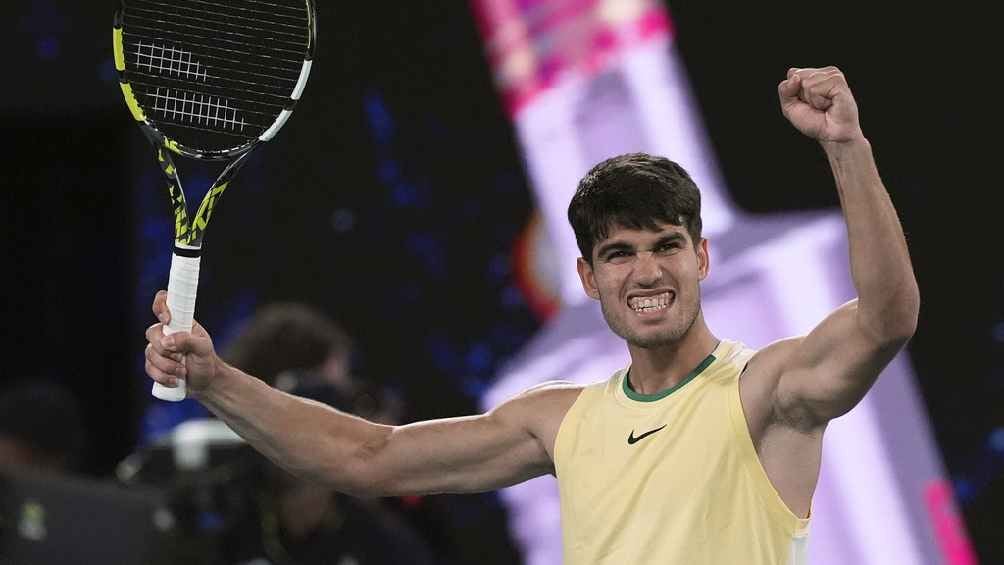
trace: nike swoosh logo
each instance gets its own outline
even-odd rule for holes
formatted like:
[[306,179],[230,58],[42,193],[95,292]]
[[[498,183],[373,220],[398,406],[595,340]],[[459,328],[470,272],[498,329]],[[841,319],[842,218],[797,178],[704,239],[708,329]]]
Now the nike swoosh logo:
[[633,444],[661,430],[667,426],[665,425],[661,426],[661,427],[651,430],[640,435],[634,438],[633,429],[630,433],[628,439],[628,444]]

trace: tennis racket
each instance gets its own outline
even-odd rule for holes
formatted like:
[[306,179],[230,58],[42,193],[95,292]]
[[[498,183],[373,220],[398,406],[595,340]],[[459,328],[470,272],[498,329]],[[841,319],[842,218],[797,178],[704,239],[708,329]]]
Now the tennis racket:
[[[289,119],[310,74],[316,39],[316,17],[314,0],[122,0],[115,16],[113,35],[114,59],[127,107],[152,146],[165,177],[175,220],[175,236],[167,299],[172,317],[165,334],[192,330],[203,239],[215,206],[253,150],[264,142],[270,141]],[[225,166],[191,219],[172,154],[202,160],[226,161]],[[186,394],[183,380],[176,389],[154,383],[153,395],[164,400],[181,401]]]

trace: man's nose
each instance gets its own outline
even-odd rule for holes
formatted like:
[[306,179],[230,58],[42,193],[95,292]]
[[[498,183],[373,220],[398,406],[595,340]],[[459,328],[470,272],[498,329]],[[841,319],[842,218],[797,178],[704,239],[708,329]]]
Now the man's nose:
[[662,269],[653,252],[638,252],[635,268],[635,276],[639,284],[648,285],[656,283],[662,278]]

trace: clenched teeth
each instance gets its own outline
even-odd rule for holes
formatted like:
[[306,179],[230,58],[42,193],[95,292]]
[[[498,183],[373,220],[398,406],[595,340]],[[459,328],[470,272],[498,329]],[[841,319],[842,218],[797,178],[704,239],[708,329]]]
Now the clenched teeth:
[[665,309],[668,305],[670,301],[670,293],[668,292],[662,294],[650,297],[637,297],[629,300],[629,306],[637,312],[653,312],[659,310]]

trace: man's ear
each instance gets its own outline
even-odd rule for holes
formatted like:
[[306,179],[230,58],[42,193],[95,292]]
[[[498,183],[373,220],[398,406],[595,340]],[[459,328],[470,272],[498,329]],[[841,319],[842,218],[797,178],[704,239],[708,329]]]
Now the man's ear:
[[699,280],[704,280],[710,272],[710,260],[708,242],[707,238],[702,238],[696,249],[699,272]]
[[577,258],[577,270],[585,292],[590,297],[597,300],[599,299],[599,295],[595,281],[592,265],[582,257]]

